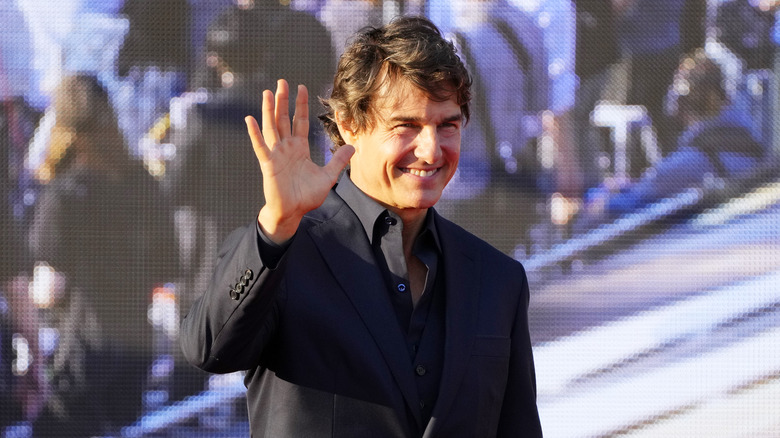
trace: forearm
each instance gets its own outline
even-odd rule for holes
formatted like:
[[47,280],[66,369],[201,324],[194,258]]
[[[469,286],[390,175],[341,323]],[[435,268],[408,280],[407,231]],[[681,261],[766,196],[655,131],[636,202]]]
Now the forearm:
[[201,297],[197,299],[181,325],[181,345],[184,355],[190,363],[206,371],[219,373],[230,372],[252,368],[263,351],[274,330],[280,299],[281,269],[269,269],[260,257],[256,227],[251,226],[242,229],[229,236],[221,249],[217,265],[209,285]]

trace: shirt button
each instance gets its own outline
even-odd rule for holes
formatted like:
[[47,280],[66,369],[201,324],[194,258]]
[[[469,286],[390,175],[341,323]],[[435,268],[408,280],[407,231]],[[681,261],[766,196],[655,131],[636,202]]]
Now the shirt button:
[[388,216],[384,218],[385,223],[388,225],[395,225],[397,222],[395,218]]
[[405,292],[406,290],[406,285],[403,283],[399,283],[397,286],[397,290],[400,292]]
[[424,366],[420,365],[418,365],[415,370],[418,376],[422,376],[426,374],[426,369]]

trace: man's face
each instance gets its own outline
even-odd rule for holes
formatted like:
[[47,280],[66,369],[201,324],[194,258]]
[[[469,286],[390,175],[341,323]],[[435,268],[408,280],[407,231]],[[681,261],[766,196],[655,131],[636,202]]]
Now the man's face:
[[416,210],[424,210],[434,205],[439,199],[443,190],[455,173],[459,159],[462,121],[461,109],[454,97],[446,101],[438,102],[432,100],[406,80],[396,80],[387,85],[374,102],[376,118],[373,127],[362,132],[350,133],[345,139],[355,147],[355,153],[351,159],[351,180],[365,193],[399,215]]

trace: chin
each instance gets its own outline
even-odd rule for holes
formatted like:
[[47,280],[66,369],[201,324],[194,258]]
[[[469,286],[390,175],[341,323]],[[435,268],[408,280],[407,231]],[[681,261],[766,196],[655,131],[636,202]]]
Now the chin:
[[417,198],[417,201],[413,202],[411,208],[422,209],[426,209],[432,207],[437,203],[441,196],[441,193],[438,193],[438,195],[434,195],[424,196]]

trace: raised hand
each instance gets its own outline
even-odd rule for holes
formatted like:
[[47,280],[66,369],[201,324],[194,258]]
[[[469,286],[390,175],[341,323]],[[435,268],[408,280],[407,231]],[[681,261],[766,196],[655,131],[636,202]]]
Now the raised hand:
[[254,116],[246,116],[248,132],[263,175],[263,190],[266,202],[257,218],[262,230],[268,238],[277,243],[283,243],[294,235],[304,214],[320,206],[324,201],[334,183],[354,152],[350,145],[341,146],[326,165],[321,167],[311,160],[308,141],[309,119],[307,88],[303,85],[298,86],[292,125],[289,116],[289,87],[285,80],[279,79],[275,95],[269,90],[264,90],[262,98],[262,132]]

